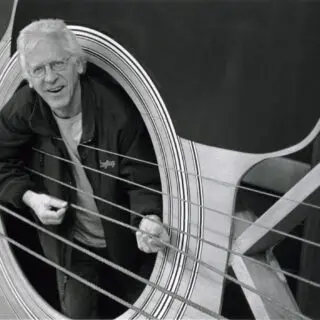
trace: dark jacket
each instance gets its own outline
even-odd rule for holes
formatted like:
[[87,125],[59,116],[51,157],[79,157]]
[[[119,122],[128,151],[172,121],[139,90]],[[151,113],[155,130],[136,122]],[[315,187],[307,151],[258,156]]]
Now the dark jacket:
[[[22,203],[22,196],[26,190],[30,189],[37,192],[42,192],[75,203],[75,192],[69,188],[29,172],[25,166],[70,185],[74,183],[70,164],[33,150],[34,147],[66,159],[70,159],[65,145],[62,141],[58,127],[47,104],[32,90],[25,86],[16,92],[0,112],[0,202],[12,205],[23,212],[29,209]],[[83,129],[81,144],[95,147],[136,158],[156,162],[150,138],[138,111],[129,98],[114,85],[106,87],[90,77],[81,77]],[[160,195],[90,170],[85,169],[95,195],[113,203],[125,206],[136,212],[144,214],[154,213],[161,216],[161,206],[162,200]],[[160,189],[159,171],[156,167],[111,154],[79,146],[78,150],[83,165],[156,189]],[[116,224],[102,220],[109,254],[113,261],[132,270],[136,268],[138,252],[134,232]],[[65,244],[40,231],[40,239],[45,255],[52,260],[64,266],[69,260]],[[137,227],[141,218],[101,201],[95,200],[100,214]],[[71,238],[73,225],[74,211],[69,208],[60,226],[45,227],[67,238]],[[107,161],[113,165],[102,166]]]

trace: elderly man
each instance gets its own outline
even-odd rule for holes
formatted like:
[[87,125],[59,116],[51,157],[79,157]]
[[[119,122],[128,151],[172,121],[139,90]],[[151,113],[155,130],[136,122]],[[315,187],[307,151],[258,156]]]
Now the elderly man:
[[[33,22],[21,31],[17,41],[17,47],[24,76],[28,84],[19,89],[0,112],[0,201],[15,207],[22,212],[30,209],[38,223],[66,238],[136,273],[146,253],[157,252],[164,244],[156,239],[168,241],[168,235],[161,222],[162,208],[159,194],[103,174],[103,172],[155,189],[160,189],[159,173],[156,167],[144,165],[131,159],[136,158],[156,162],[151,142],[139,113],[126,96],[109,86],[104,86],[85,75],[86,57],[75,36],[61,20],[48,19]],[[121,297],[127,296],[120,289],[133,282],[119,272],[114,272],[87,255],[66,245],[44,233],[39,233],[44,253],[48,258],[98,286],[109,282],[109,289]],[[100,316],[97,306],[98,300],[97,294],[89,287],[57,270],[57,279],[62,311],[71,318],[96,318]],[[88,211],[93,211],[141,229],[136,232],[91,214]],[[127,207],[145,217],[129,213],[105,202],[93,199],[92,194],[111,202]],[[26,167],[76,187],[76,191],[42,176],[30,173]],[[70,203],[76,204],[87,211],[72,209]],[[95,148],[116,152],[124,157],[100,151]],[[56,158],[54,156],[70,160],[72,164]],[[154,237],[149,236],[142,231],[150,232]],[[97,171],[89,170],[81,165],[89,167]]]

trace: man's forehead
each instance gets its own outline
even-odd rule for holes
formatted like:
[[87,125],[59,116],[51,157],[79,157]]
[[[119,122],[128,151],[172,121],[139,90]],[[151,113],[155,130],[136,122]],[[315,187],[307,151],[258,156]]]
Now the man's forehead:
[[53,38],[48,38],[42,37],[37,39],[33,39],[32,44],[28,49],[25,55],[27,61],[30,65],[34,65],[48,62],[54,60],[58,60],[63,58],[67,56],[68,54],[64,47],[63,42]]

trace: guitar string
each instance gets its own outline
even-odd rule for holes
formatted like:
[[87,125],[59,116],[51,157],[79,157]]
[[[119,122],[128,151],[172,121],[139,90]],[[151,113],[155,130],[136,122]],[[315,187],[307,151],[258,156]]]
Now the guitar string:
[[148,313],[139,308],[138,308],[122,299],[103,289],[91,282],[81,277],[52,261],[46,258],[11,238],[0,232],[0,237],[6,240],[10,243],[24,251],[28,253],[32,256],[61,271],[73,278],[88,286],[93,289],[102,294],[110,298],[127,307],[132,309],[140,314],[144,315],[148,319],[159,320]]
[[[191,173],[180,170],[175,169],[171,168],[177,172],[180,172],[184,174],[191,175],[204,180],[208,180],[216,183],[222,185],[227,186],[231,188],[237,188],[252,192],[257,193],[261,195],[272,197],[277,199],[281,199],[289,201],[299,205],[301,205],[316,209],[320,209],[320,207],[316,205],[309,202],[303,201],[299,201],[281,196],[268,192],[244,186],[239,186],[220,180],[203,176],[198,174]],[[97,169],[92,168],[88,166],[80,165],[87,169],[94,172],[99,173],[106,176],[112,177],[120,181],[123,181],[133,185],[138,186],[147,190],[163,195],[176,199],[183,201],[183,200],[176,196],[160,191],[156,189],[139,184],[134,182]],[[31,148],[40,153],[53,157],[62,161],[68,162],[77,165],[68,159],[51,154],[37,148]],[[152,163],[148,163],[148,161],[143,160],[136,158],[121,156],[122,157],[128,158],[132,160],[138,161],[145,162],[152,165],[157,166],[156,164]],[[98,149],[99,151],[103,149]],[[167,168],[170,169],[170,167]]]
[[[264,191],[251,187],[240,185],[236,185],[226,181],[220,180],[210,177],[205,176],[195,173],[173,168],[173,167],[161,165],[153,162],[133,157],[118,153],[84,144],[80,143],[79,142],[79,146],[101,152],[114,155],[132,160],[160,168],[180,173],[205,180],[217,183],[218,184],[231,187],[232,188],[236,188],[248,191],[262,195],[278,199],[282,198],[282,199],[286,200],[302,205],[306,206],[311,208],[320,209],[320,207],[309,202],[305,201],[300,202],[293,199],[288,198],[280,196],[277,194],[270,192]],[[55,136],[55,140],[63,141],[62,138],[56,137]]]
[[[178,300],[195,308],[202,312],[221,319],[226,319],[207,308],[200,305],[173,293],[166,289],[137,275],[130,271],[106,259],[101,257],[82,247],[34,223],[27,219],[22,217],[17,213],[16,213],[11,210],[0,205],[0,209],[1,209],[10,214],[30,225],[63,242],[74,248],[75,248],[100,261],[123,273],[155,288],[173,297]],[[312,319],[300,313],[290,309],[287,307],[282,305],[275,300],[264,293],[244,283],[212,266],[198,259],[171,245],[165,243],[168,247],[176,251],[177,251],[201,264],[205,265],[208,268],[217,274],[228,280],[241,286],[265,299],[267,302],[280,308],[287,312],[299,317],[301,319],[308,320]]]
[[[239,256],[254,263],[258,264],[269,269],[278,273],[282,273],[290,277],[310,285],[320,288],[320,283],[315,282],[302,277],[280,268],[270,265],[266,263],[240,253],[231,249],[229,249],[218,244],[198,237],[193,237],[200,241],[209,244],[214,247],[221,250],[234,255]],[[119,221],[115,219],[104,216],[101,214],[88,209],[84,208],[73,203],[70,203],[70,206],[73,208],[96,216],[107,221],[117,224],[134,231],[139,231],[151,237],[155,240],[158,240],[158,238],[150,233],[146,231],[141,230],[138,228],[125,223]],[[164,241],[160,241],[166,246],[168,246],[168,243]],[[183,232],[186,233],[188,232]]]
[[[38,175],[62,185],[89,196],[93,198],[127,212],[149,220],[158,224],[160,223],[150,218],[118,204],[114,203],[92,194],[84,191],[76,187],[67,184],[56,179],[43,174],[31,169],[27,168],[30,172]],[[238,252],[224,247],[218,244],[208,240],[196,236],[187,232],[181,230],[175,227],[171,227],[171,229],[193,238],[197,240],[208,244],[219,249],[224,250],[231,253],[242,257],[246,259],[251,260],[259,264],[259,262],[256,260]],[[267,267],[284,273],[292,277],[319,288],[320,284],[281,269],[276,269],[267,264],[260,262],[263,265]],[[88,213],[94,214],[105,220],[115,222],[113,223],[121,224],[121,222],[105,216],[99,214],[87,209],[78,206],[73,204],[72,205],[75,209],[88,210],[87,214]],[[161,241],[164,245],[168,245],[168,243]],[[146,233],[151,236],[153,235],[147,233],[147,232],[139,230],[140,231]],[[133,229],[135,227],[129,226]],[[126,224],[123,225],[126,226]]]
[[[263,225],[258,222],[253,222],[221,211],[216,209],[210,208],[206,206],[198,204],[192,201],[180,198],[180,197],[168,194],[163,192],[134,182],[102,171],[97,169],[96,169],[76,163],[72,162],[72,161],[46,152],[38,149],[37,148],[33,148],[35,151],[59,160],[72,164],[76,166],[81,166],[84,168],[97,173],[131,184],[145,189],[180,201],[215,213],[225,216],[232,220],[235,220],[243,222],[249,225],[253,225],[281,235],[290,238],[300,241],[307,244],[315,246],[320,248],[320,244],[304,238],[290,234],[289,233],[272,228]],[[282,196],[278,198],[294,202],[293,200],[288,199],[284,199]],[[168,229],[173,227],[165,224],[164,224]],[[312,205],[319,210],[320,206]],[[181,232],[181,230],[176,230],[177,232]],[[138,215],[138,213],[134,213],[132,214]]]
[[[276,268],[240,253],[231,249],[226,248],[218,244],[203,238],[194,235],[188,232],[179,229],[175,227],[170,226],[169,229],[173,230],[181,234],[185,235],[214,247],[242,257],[256,263],[264,266],[275,271],[281,272],[291,277],[311,285],[316,287],[320,287],[320,284],[287,271],[282,269]],[[76,187],[72,186],[53,178],[31,169],[27,168],[31,172],[38,175],[62,185],[87,195],[112,206],[125,211],[129,213],[151,221],[159,225],[163,223],[151,219],[144,215],[127,208],[94,195],[90,193],[84,191]],[[89,210],[87,212],[98,216],[103,219],[114,222],[114,223],[121,224],[119,221],[106,217],[96,212]],[[71,205],[76,209],[82,210],[87,210],[87,209],[74,205]],[[311,244],[312,244],[320,247],[320,244],[314,243],[310,240]],[[244,220],[245,223],[249,220]],[[140,229],[138,230],[145,233],[147,232],[141,231]],[[168,243],[162,242],[166,245]],[[162,224],[165,226],[167,224]],[[129,226],[133,228],[135,227]],[[151,234],[147,234],[151,236]]]
[[159,285],[148,280],[119,265],[104,258],[86,249],[79,245],[74,243],[67,239],[63,237],[58,235],[51,231],[35,223],[13,211],[7,208],[0,204],[0,209],[29,225],[51,236],[76,249],[105,264],[127,275],[166,294],[171,296],[176,299],[204,313],[213,317],[217,317],[221,318],[221,316],[213,311],[194,302],[186,299],[181,296],[174,293],[164,288]]
[[[228,275],[200,259],[195,258],[194,256],[187,253],[182,250],[179,249],[174,246],[163,241],[161,241],[164,245],[170,248],[195,261],[209,269],[218,274],[224,278],[228,279],[233,282],[246,288],[251,291],[252,291],[257,294],[264,297],[264,298],[272,302],[269,303],[274,303],[280,307],[281,308],[286,308],[279,304],[271,298],[267,296],[262,294],[257,290],[234,278]],[[65,186],[83,193],[87,194],[96,199],[105,202],[121,209],[121,208],[125,208],[125,207],[112,203],[111,203],[106,200],[102,198],[83,191],[60,181],[56,179],[49,177],[43,174],[37,172],[31,169],[27,169],[31,172],[33,172],[58,183]]]

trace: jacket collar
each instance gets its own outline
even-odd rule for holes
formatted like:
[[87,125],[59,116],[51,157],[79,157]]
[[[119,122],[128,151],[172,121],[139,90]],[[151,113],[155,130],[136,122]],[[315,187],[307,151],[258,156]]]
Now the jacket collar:
[[[80,76],[81,90],[81,99],[82,121],[82,135],[81,142],[86,142],[90,141],[94,138],[95,128],[95,114],[97,106],[96,105],[95,96],[92,87],[91,80],[86,76]],[[33,92],[35,101],[32,113],[29,119],[30,127],[36,132],[41,135],[55,137],[61,137],[60,132],[57,124],[50,108],[44,100],[35,92]]]

